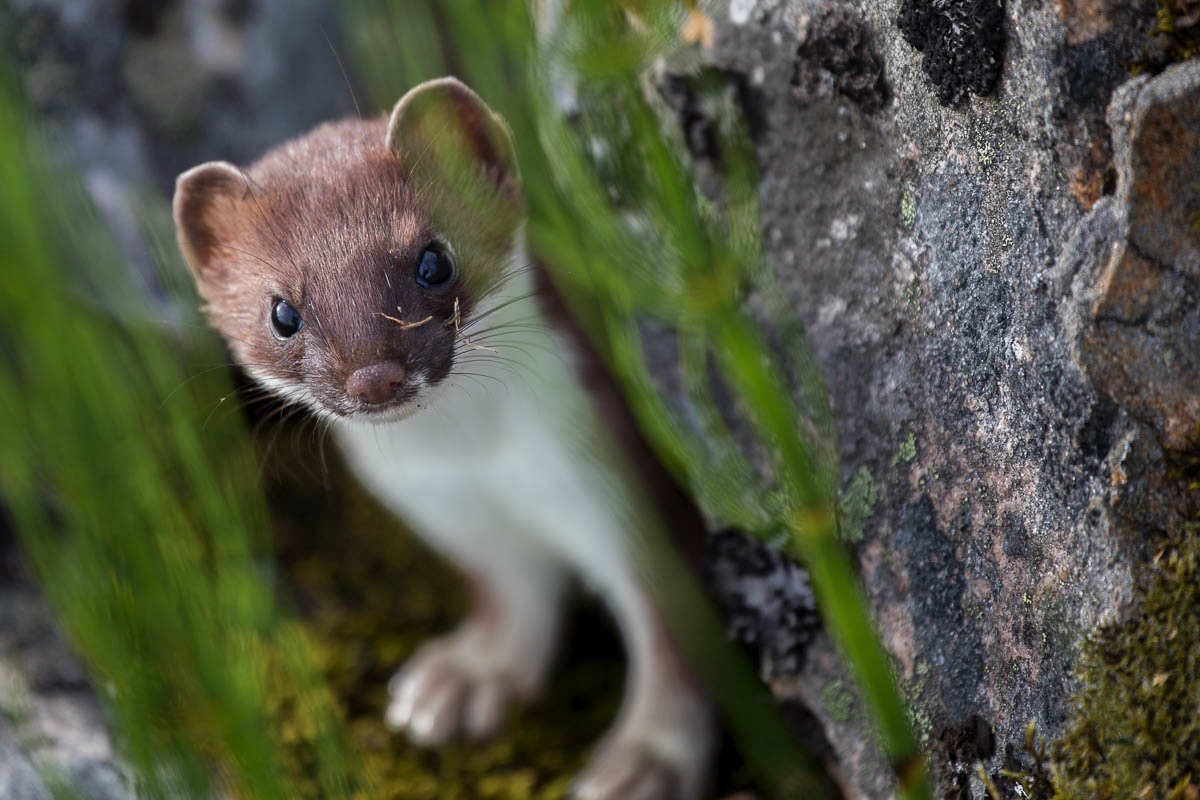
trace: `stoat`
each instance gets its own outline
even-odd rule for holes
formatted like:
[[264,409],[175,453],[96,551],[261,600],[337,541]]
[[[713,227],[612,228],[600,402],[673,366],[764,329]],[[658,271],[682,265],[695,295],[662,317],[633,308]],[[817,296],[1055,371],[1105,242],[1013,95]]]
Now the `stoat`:
[[650,599],[637,560],[640,496],[652,495],[671,526],[700,537],[702,521],[645,448],[617,391],[569,320],[544,273],[525,256],[520,178],[508,126],[474,92],[453,78],[415,86],[385,119],[332,122],[274,149],[245,170],[223,162],[208,162],[179,176],[173,203],[178,237],[212,321],[245,371],[265,388],[327,421],[356,476],[414,531],[464,572],[473,591],[473,609],[455,631],[422,647],[390,681],[386,722],[420,744],[436,745],[457,736],[482,737],[495,733],[511,704],[533,698],[546,679],[572,574],[603,596],[619,625],[630,661],[625,697],[617,718],[574,785],[576,797],[610,800],[693,800],[704,791],[715,731],[712,709]]

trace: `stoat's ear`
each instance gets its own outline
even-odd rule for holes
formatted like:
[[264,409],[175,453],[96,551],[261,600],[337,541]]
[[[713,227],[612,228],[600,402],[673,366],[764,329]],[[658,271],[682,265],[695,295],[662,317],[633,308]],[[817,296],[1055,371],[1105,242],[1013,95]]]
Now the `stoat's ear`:
[[408,91],[397,103],[392,111],[387,130],[387,145],[399,158],[406,174],[419,181],[432,178],[449,179],[459,186],[461,181],[477,181],[481,173],[501,193],[514,201],[519,198],[520,181],[511,135],[506,123],[472,90],[455,78],[447,77],[422,83]]
[[220,244],[230,238],[238,222],[239,206],[249,190],[249,184],[243,172],[228,162],[208,162],[184,172],[177,178],[173,204],[173,210],[178,243],[198,282],[202,282],[211,271],[215,261],[214,255]]

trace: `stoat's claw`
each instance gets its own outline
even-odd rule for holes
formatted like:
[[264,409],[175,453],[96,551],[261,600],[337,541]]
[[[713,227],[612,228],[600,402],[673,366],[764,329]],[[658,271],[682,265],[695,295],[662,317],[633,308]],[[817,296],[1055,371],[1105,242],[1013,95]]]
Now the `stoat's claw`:
[[406,732],[414,743],[430,746],[443,744],[457,737],[486,738],[497,731],[509,706],[516,700],[524,699],[527,692],[518,690],[514,681],[498,665],[489,665],[484,659],[467,657],[452,638],[432,642],[423,647],[389,682],[390,701],[385,714],[385,722],[392,729]]

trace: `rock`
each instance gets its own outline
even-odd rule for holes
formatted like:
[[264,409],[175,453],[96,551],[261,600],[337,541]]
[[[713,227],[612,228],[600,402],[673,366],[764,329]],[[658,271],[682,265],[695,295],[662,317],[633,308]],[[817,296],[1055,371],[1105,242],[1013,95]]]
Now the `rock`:
[[[983,797],[975,766],[994,774],[1023,762],[1026,726],[1052,737],[1063,728],[1078,642],[1100,622],[1129,612],[1154,535],[1176,529],[1189,510],[1174,462],[1196,449],[1194,439],[1196,323],[1183,208],[1195,209],[1194,109],[1183,74],[1170,73],[1119,92],[1111,107],[1133,112],[1132,147],[1110,132],[1104,111],[1142,49],[1153,18],[1152,4],[1007,2],[1002,25],[1010,37],[992,94],[943,107],[949,88],[928,85],[922,59],[897,27],[895,4],[792,1],[718,27],[713,65],[725,71],[764,75],[758,87],[766,123],[758,138],[765,231],[772,263],[824,366],[839,430],[844,498],[854,494],[862,535],[855,549],[873,609],[937,777],[940,797]],[[774,677],[775,693],[810,705],[839,757],[838,773],[848,797],[886,798],[892,785],[886,761],[876,750],[853,680],[823,637],[816,637],[800,673]],[[792,70],[810,70],[812,37],[823,15],[856,18],[879,55],[890,100],[871,112],[833,90],[814,98],[789,96]],[[1125,159],[1147,158],[1157,135],[1157,165],[1140,169],[1155,179],[1133,194],[1153,203],[1156,186],[1181,197],[1166,221],[1128,207]],[[1125,260],[1114,281],[1102,281],[1114,242],[1127,237],[1181,263],[1176,269]]]
[[81,666],[65,642],[46,603],[19,562],[12,541],[0,542],[0,562],[10,563],[11,570],[0,573],[0,798],[49,800],[53,795],[49,789],[60,782],[73,788],[80,800],[128,800],[135,795],[118,761],[104,719]]
[[1076,337],[1079,362],[1094,384],[1114,402],[1153,430],[1164,448],[1177,453],[1200,450],[1200,281],[1200,183],[1193,177],[1200,174],[1200,62],[1179,66],[1153,79],[1141,78],[1129,82],[1115,94],[1108,117],[1114,132],[1118,192],[1104,208],[1098,208],[1081,224],[1085,231],[1067,252],[1075,264],[1074,296],[1079,304]]
[[37,771],[12,740],[11,735],[4,727],[0,727],[0,795],[11,800],[51,800],[51,795]]

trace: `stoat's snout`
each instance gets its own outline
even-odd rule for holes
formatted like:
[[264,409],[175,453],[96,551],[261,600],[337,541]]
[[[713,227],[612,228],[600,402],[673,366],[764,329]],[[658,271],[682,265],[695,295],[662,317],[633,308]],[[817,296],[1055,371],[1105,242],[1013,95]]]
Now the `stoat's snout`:
[[437,382],[431,382],[424,367],[410,368],[398,359],[388,359],[355,369],[344,381],[344,402],[334,405],[326,404],[325,408],[337,416],[360,422],[381,424],[406,418],[428,405],[429,396]]
[[385,405],[397,399],[406,387],[407,371],[401,362],[394,360],[390,360],[357,369],[351,374],[346,383],[346,392],[350,399],[369,409]]

